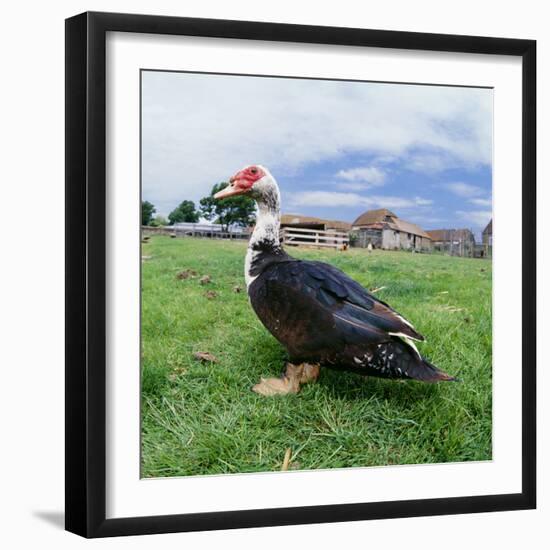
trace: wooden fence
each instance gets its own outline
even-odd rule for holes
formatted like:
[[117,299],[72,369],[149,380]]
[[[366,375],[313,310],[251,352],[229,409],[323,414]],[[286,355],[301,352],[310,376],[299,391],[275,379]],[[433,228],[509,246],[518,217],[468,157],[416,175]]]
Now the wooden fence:
[[[349,234],[346,232],[340,232],[333,230],[328,231],[289,227],[285,227],[280,230],[280,239],[282,244],[290,246],[330,247],[340,250],[348,248],[349,243]],[[251,236],[247,232],[238,233],[221,231],[221,227],[212,228],[212,226],[197,224],[193,227],[188,227],[168,226],[160,227],[142,226],[142,233],[144,236],[151,235],[167,235],[173,237],[185,237],[183,236],[229,239],[247,239]]]
[[346,232],[340,232],[333,230],[316,230],[301,228],[285,227],[280,230],[280,238],[283,245],[291,246],[331,247],[339,250],[346,249],[349,244],[349,234]]

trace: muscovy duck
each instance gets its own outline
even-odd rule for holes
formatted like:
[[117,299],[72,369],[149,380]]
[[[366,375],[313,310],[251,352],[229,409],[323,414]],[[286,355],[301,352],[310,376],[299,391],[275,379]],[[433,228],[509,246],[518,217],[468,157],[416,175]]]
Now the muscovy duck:
[[263,396],[298,392],[301,384],[317,380],[321,366],[351,371],[366,375],[397,379],[413,379],[428,382],[451,381],[456,379],[433,365],[421,355],[413,342],[424,340],[410,322],[336,267],[323,262],[300,260],[289,256],[282,247],[279,240],[280,192],[275,179],[266,168],[260,165],[251,165],[237,172],[229,181],[229,185],[214,195],[215,200],[246,193],[256,200],[258,211],[256,225],[250,240],[245,262],[245,277],[249,298],[254,311],[267,329],[288,351],[289,359],[280,378],[263,378],[252,389]]

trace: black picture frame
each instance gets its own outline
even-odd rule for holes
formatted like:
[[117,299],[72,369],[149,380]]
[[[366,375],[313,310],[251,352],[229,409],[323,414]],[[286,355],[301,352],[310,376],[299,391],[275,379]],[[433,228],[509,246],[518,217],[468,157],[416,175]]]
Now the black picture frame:
[[[88,12],[66,19],[66,530],[87,537],[99,537],[345,521],[529,509],[536,507],[536,188],[536,42],[532,40],[450,35],[188,18]],[[106,35],[108,31],[277,41],[519,56],[522,61],[523,118],[522,123],[522,300],[522,492],[509,494],[354,504],[325,505],[301,507],[106,519],[106,412],[106,173],[106,123],[105,119],[106,61]]]

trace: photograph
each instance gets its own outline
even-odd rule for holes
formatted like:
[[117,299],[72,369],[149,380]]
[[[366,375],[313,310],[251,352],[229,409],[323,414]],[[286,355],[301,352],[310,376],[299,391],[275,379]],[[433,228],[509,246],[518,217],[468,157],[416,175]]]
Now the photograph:
[[287,76],[173,71],[146,69],[140,70],[140,132],[141,226],[134,228],[141,233],[141,478],[156,478],[299,471],[492,461],[492,407],[493,89],[489,87],[449,86],[419,83],[300,78]]

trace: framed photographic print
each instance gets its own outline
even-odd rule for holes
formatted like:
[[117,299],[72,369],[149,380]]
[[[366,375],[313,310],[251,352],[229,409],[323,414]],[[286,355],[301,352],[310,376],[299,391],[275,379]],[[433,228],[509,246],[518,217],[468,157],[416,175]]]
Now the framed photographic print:
[[66,529],[83,536],[94,537],[526,509],[535,508],[535,78],[536,44],[528,40],[87,12],[66,20]]

